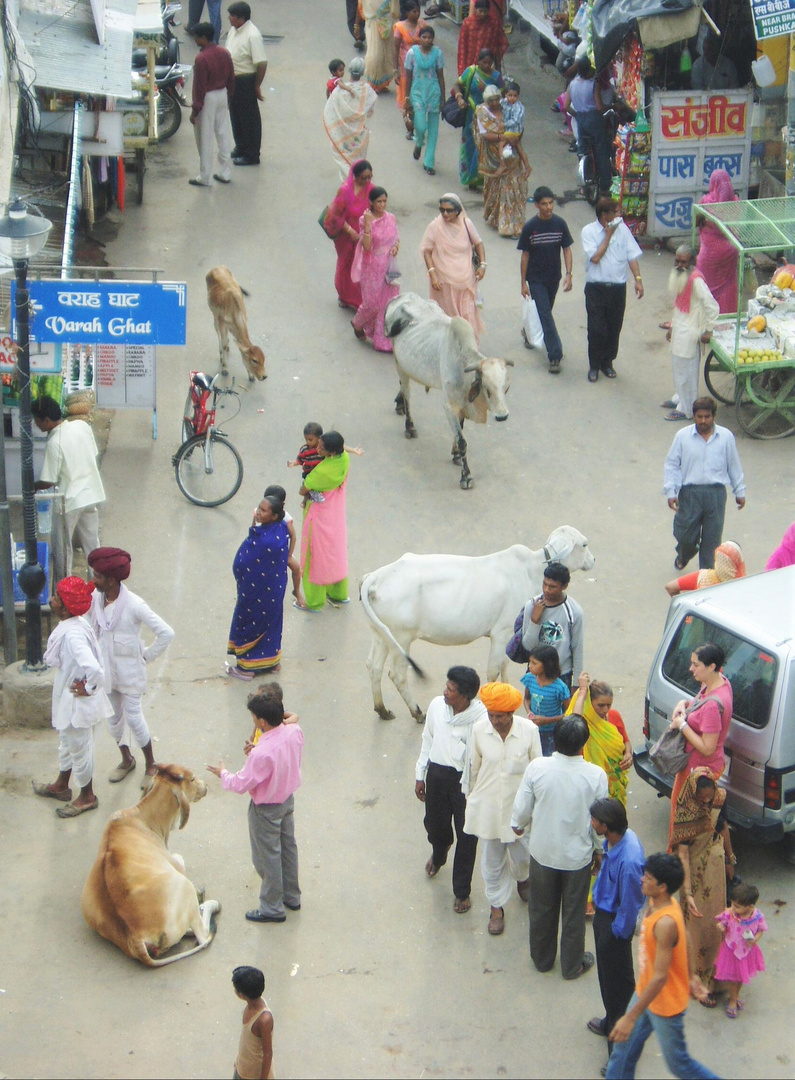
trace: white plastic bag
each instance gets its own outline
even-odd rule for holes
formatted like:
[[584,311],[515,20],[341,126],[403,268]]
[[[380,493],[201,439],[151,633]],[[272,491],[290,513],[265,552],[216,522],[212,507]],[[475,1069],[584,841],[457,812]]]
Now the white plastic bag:
[[540,319],[538,315],[535,303],[531,297],[523,297],[523,326],[527,341],[532,348],[541,348],[544,344],[544,337]]

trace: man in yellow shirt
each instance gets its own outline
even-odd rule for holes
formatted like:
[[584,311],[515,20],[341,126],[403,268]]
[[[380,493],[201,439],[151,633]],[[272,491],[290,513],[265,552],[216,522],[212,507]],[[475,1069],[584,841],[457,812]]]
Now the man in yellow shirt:
[[267,69],[267,62],[262,35],[251,21],[251,7],[245,0],[237,0],[228,7],[228,14],[231,27],[227,35],[226,46],[232,57],[235,76],[235,90],[230,106],[230,116],[235,143],[232,153],[232,160],[235,166],[259,165],[260,161],[262,130],[259,102],[263,100],[261,88]]

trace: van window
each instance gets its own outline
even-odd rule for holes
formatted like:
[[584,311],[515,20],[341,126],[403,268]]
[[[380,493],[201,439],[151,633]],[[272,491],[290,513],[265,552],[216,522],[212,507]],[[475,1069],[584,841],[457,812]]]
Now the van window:
[[777,675],[777,658],[757,646],[693,614],[686,616],[680,624],[664,659],[662,669],[665,677],[692,697],[701,689],[689,673],[690,658],[693,651],[701,645],[710,642],[720,646],[728,656],[723,671],[733,688],[733,717],[755,728],[763,728],[769,722],[773,692]]

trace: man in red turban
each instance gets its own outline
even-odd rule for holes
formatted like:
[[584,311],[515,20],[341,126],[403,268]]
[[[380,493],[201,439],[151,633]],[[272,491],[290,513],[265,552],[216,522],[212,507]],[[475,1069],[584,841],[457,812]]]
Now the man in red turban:
[[525,766],[533,759],[543,755],[538,727],[528,718],[514,715],[524,698],[520,691],[506,683],[489,683],[480,688],[480,697],[489,715],[473,723],[461,786],[467,798],[464,832],[480,837],[481,865],[486,897],[491,906],[488,932],[493,935],[503,934],[505,924],[504,911],[516,880],[520,898],[525,902],[529,893],[529,853],[526,839],[515,835],[511,829],[511,815],[514,800]]
[[[105,686],[114,712],[107,725],[121,752],[121,761],[109,777],[111,784],[123,780],[135,767],[135,759],[130,751],[128,727],[144,754],[146,767],[142,788],[148,787],[147,778],[156,772],[150,733],[142,711],[142,696],[147,687],[146,665],[162,653],[173,638],[174,632],[140,597],[128,590],[123,583],[130,575],[131,555],[120,548],[101,547],[94,550],[88,557],[96,588],[90,611],[90,620],[99,641],[105,672]],[[144,649],[140,639],[143,624],[155,634],[155,641]]]
[[[56,669],[52,700],[52,723],[59,735],[59,776],[53,784],[33,783],[34,792],[41,797],[54,799],[67,805],[58,807],[56,813],[63,818],[75,817],[98,806],[98,801],[93,791],[94,727],[112,711],[102,686],[104,675],[98,643],[89,623],[82,617],[90,608],[93,586],[76,577],[68,577],[59,582],[50,606],[59,618],[59,623],[49,637],[44,659],[45,665]],[[81,792],[73,802],[70,782],[73,774]]]

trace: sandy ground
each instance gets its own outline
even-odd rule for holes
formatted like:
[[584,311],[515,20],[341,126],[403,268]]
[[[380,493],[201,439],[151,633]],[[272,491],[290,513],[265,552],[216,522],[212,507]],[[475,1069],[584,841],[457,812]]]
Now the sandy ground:
[[[567,357],[558,378],[519,342],[519,259],[512,243],[486,231],[485,351],[515,360],[509,422],[468,431],[474,489],[460,492],[439,395],[414,393],[418,439],[408,443],[391,404],[397,385],[392,360],[356,342],[332,291],[334,251],[315,222],[338,182],[320,122],[328,59],[352,54],[340,3],[254,2],[254,21],[269,35],[263,167],[235,170],[230,188],[190,189],[197,158],[187,115],[177,136],[150,154],[144,207],[128,206],[107,256],[111,264],[165,267],[170,278],[189,281],[188,348],[160,350],[157,442],[146,412],[116,412],[102,469],[109,496],[102,520],[102,540],[133,552],[132,586],[177,630],[174,644],[153,667],[145,708],[160,759],[200,769],[221,757],[239,768],[247,728],[246,687],[222,676],[226,637],[235,595],[230,563],[265,484],[282,483],[297,514],[298,470],[286,470],[307,420],[317,420],[367,451],[352,463],[348,501],[351,582],[406,551],[481,554],[519,542],[538,548],[557,524],[572,523],[586,534],[597,559],[593,572],[575,575],[570,591],[586,612],[586,663],[592,674],[609,680],[634,741],[641,742],[644,684],[668,607],[663,585],[673,575],[671,517],[661,493],[662,463],[676,426],[662,422],[658,403],[671,393],[669,357],[657,323],[668,317],[666,282],[672,259],[649,248],[642,261],[647,297],[629,302],[615,382],[586,382],[582,255],[576,246],[574,290],[558,299],[556,313]],[[358,603],[314,617],[296,613],[287,600],[281,684],[306,733],[304,783],[296,799],[304,909],[279,927],[245,923],[259,888],[249,858],[245,800],[223,792],[215,780],[171,846],[185,857],[190,878],[223,904],[216,940],[202,955],[159,971],[145,970],[89,931],[79,914],[80,893],[109,813],[136,801],[141,770],[115,788],[105,781],[117,754],[106,733],[98,735],[96,781],[100,811],[69,823],[56,819],[53,805],[32,797],[30,781],[55,775],[57,742],[53,731],[1,733],[0,824],[5,871],[2,1073],[16,1077],[209,1077],[231,1075],[241,1011],[230,987],[231,968],[243,962],[262,966],[275,1019],[276,1076],[596,1077],[606,1048],[584,1026],[601,1009],[595,972],[573,985],[534,971],[528,955],[526,914],[517,898],[508,906],[506,935],[489,939],[483,885],[476,870],[471,913],[454,915],[448,869],[430,883],[422,871],[428,852],[412,778],[421,734],[390,684],[385,693],[397,719],[383,723],[372,712],[367,671],[368,630]],[[189,369],[215,370],[216,346],[202,276],[218,262],[229,264],[247,289],[251,336],[268,354],[268,380],[249,388],[235,356],[243,409],[228,431],[246,461],[243,488],[232,502],[212,512],[189,505],[176,488],[172,467]],[[691,1051],[724,1077],[791,1077],[792,869],[778,848],[759,848],[736,838],[741,875],[758,884],[771,931],[763,943],[769,971],[751,987],[748,1009],[736,1023],[693,1005],[687,1018]],[[435,179],[413,162],[392,94],[378,102],[369,154],[400,223],[404,289],[427,289],[416,246],[442,192],[457,189],[457,135],[443,124]],[[749,569],[758,571],[792,519],[792,442],[757,442],[738,438],[748,483],[748,507],[727,512],[726,536],[741,541]],[[557,91],[556,73],[539,65],[527,32],[516,30],[507,62],[528,105],[527,149],[537,183],[548,183],[561,195],[575,187],[575,165],[548,107]],[[452,650],[418,644],[413,651],[429,678],[413,685],[423,706],[442,689],[448,665],[471,662],[484,675],[487,644]],[[628,799],[632,825],[650,852],[665,846],[667,808],[633,775]],[[562,209],[575,237],[592,216],[587,204],[569,200]],[[667,1075],[656,1044],[651,1041],[638,1069],[641,1078]],[[452,69],[455,28],[439,20],[436,33]],[[722,408],[718,420],[735,429],[733,411]],[[463,193],[477,223],[479,198]]]

